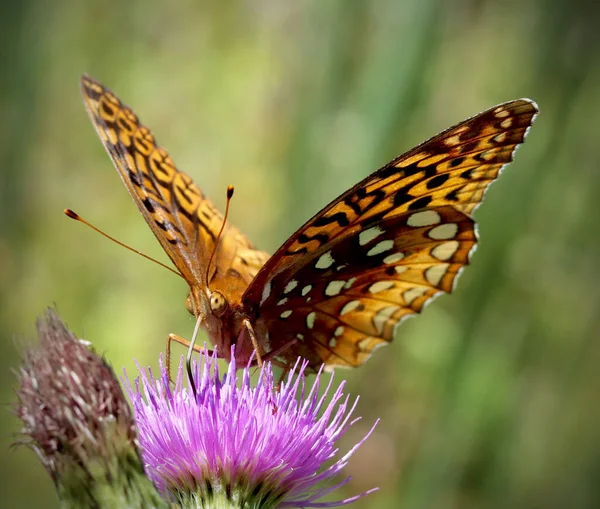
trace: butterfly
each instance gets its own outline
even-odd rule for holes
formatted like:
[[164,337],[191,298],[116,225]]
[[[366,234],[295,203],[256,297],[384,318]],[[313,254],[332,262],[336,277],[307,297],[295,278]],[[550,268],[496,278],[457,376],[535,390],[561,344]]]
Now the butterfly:
[[186,308],[206,330],[219,355],[229,361],[233,344],[237,366],[244,367],[254,353],[286,369],[300,356],[307,359],[309,372],[320,368],[353,367],[363,364],[377,348],[390,342],[403,319],[421,311],[435,296],[452,291],[477,242],[476,224],[472,215],[489,187],[523,141],[539,109],[530,99],[519,99],[495,106],[446,130],[386,164],[330,203],[290,236],[272,256],[255,248],[244,234],[226,220],[186,173],[181,172],[130,108],[122,103],[113,92],[91,78],[83,75],[81,83],[85,106],[96,130],[125,185],[154,234],[190,288]]

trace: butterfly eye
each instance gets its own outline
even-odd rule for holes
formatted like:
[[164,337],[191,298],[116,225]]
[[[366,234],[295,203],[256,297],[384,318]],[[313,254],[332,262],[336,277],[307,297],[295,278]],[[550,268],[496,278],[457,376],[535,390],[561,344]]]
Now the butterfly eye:
[[218,316],[222,315],[227,308],[228,303],[223,295],[219,291],[215,291],[211,293],[210,300],[210,304],[212,312]]

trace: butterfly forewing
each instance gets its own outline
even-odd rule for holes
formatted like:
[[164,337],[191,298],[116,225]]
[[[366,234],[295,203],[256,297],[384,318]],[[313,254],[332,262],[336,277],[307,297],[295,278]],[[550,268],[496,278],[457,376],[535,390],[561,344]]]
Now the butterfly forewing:
[[268,350],[275,351],[292,342],[280,357],[290,360],[299,354],[309,359],[314,369],[322,363],[332,366],[356,366],[362,364],[376,347],[393,339],[395,326],[405,317],[422,310],[423,306],[440,293],[451,291],[461,268],[469,262],[469,255],[476,242],[476,226],[470,215],[480,203],[486,189],[497,177],[503,165],[509,163],[516,148],[522,141],[537,112],[536,104],[528,100],[517,100],[497,106],[447,130],[391,162],[339,197],[310,220],[291,237],[263,267],[244,295],[243,303],[255,313],[255,328],[268,338]]
[[[96,130],[129,192],[165,251],[191,286],[196,285],[205,286],[208,261],[215,247],[215,241],[224,218],[220,213],[186,174],[178,170],[166,151],[157,145],[154,137],[128,106],[124,105],[111,91],[91,78],[85,76],[80,80],[85,104]],[[223,275],[232,269],[248,284],[267,258],[266,254],[255,250],[244,235],[228,223],[223,233],[223,239],[216,254],[214,266]]]

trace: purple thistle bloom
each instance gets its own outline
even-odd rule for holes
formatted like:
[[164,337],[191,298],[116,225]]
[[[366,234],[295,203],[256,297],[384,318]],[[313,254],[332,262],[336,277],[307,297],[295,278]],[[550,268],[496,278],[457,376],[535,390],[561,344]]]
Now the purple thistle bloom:
[[201,370],[195,365],[197,392],[196,401],[183,383],[183,362],[179,368],[175,388],[171,389],[161,357],[159,378],[154,378],[150,369],[140,371],[142,376],[135,379],[135,390],[126,379],[126,387],[134,406],[141,449],[147,473],[162,494],[185,506],[209,507],[219,500],[232,507],[330,507],[347,504],[373,491],[335,502],[317,502],[321,498],[347,483],[350,478],[334,483],[333,478],[340,472],[356,449],[366,440],[376,426],[349,452],[327,467],[322,465],[337,455],[335,443],[357,419],[350,420],[358,399],[349,408],[349,397],[343,394],[344,381],[334,392],[329,403],[324,400],[332,388],[333,374],[322,397],[318,397],[321,371],[307,395],[304,372],[307,362],[298,361],[279,391],[275,393],[273,372],[269,362],[262,367],[256,387],[251,386],[249,368],[243,369],[239,388],[234,355],[225,375],[220,379],[216,357],[205,354]]

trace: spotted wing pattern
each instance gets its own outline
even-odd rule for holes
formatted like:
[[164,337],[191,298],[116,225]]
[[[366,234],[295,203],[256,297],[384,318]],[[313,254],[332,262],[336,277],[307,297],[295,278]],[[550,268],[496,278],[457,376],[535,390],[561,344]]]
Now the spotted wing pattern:
[[[80,82],[87,110],[97,132],[131,196],[165,251],[190,285],[204,285],[208,261],[215,246],[215,241],[224,218],[211,202],[193,182],[189,176],[178,170],[166,151],[157,145],[154,137],[147,127],[141,124],[134,112],[120,101],[109,89],[85,75]],[[223,275],[232,270],[248,284],[268,257],[266,253],[255,250],[246,237],[228,222],[216,254],[213,275],[219,272]]]
[[243,303],[254,315],[254,326],[259,335],[265,337],[265,346],[280,362],[290,362],[297,354],[307,358],[315,370],[322,362],[329,366],[357,366],[365,362],[375,348],[392,340],[396,326],[403,318],[420,311],[433,298],[441,293],[451,291],[461,268],[466,265],[477,240],[476,225],[471,215],[482,200],[487,187],[497,178],[502,167],[511,161],[515,150],[522,142],[538,111],[535,103],[525,98],[496,106],[445,131],[392,161],[335,200],[306,223],[265,264],[244,294]]

